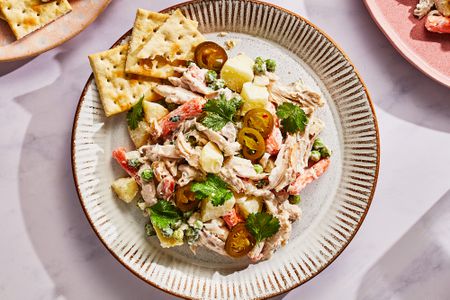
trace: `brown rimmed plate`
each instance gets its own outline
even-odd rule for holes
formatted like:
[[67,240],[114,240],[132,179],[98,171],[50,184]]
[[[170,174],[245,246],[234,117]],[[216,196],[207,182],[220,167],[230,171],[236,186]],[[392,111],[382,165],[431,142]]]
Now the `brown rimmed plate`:
[[[110,187],[111,181],[124,174],[111,160],[111,151],[118,146],[131,146],[126,129],[125,115],[105,118],[93,77],[90,77],[81,96],[74,122],[72,141],[72,161],[74,178],[81,204],[92,227],[108,250],[128,269],[140,278],[152,285],[176,296],[198,299],[252,299],[272,296],[288,291],[311,279],[329,265],[344,249],[352,239],[364,220],[374,194],[379,169],[379,136],[375,113],[366,88],[355,68],[343,51],[323,32],[301,16],[270,4],[256,1],[224,1],[204,0],[183,3],[164,11],[180,8],[186,16],[199,21],[200,29],[210,39],[222,44],[227,39],[238,40],[237,47],[230,51],[231,57],[241,51],[253,57],[260,55],[273,58],[278,62],[277,73],[284,82],[301,79],[326,99],[327,105],[317,114],[327,126],[322,135],[333,151],[332,163],[326,174],[302,191],[303,218],[294,224],[290,242],[269,260],[252,265],[245,260],[231,260],[201,249],[196,257],[185,247],[162,249],[156,239],[145,239],[143,227],[146,221],[134,206],[126,205],[115,199]],[[125,42],[131,32],[127,32],[117,43]],[[225,31],[230,33],[224,37],[219,37],[217,33]]]

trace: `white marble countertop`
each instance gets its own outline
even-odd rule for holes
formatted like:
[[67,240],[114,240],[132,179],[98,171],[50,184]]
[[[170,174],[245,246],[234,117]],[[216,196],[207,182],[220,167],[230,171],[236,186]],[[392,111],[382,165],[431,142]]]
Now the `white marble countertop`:
[[[90,227],[80,207],[73,183],[70,162],[70,140],[73,118],[80,93],[91,71],[87,59],[88,54],[106,49],[132,25],[136,8],[141,7],[158,10],[181,1],[115,0],[91,26],[75,38],[56,49],[34,58],[19,62],[0,64],[0,150],[1,154],[0,187],[2,206],[0,213],[0,266],[0,299],[169,299],[173,298],[139,280],[117,262],[101,244]],[[306,16],[337,41],[353,61],[367,84],[376,107],[381,135],[381,167],[377,191],[368,215],[361,229],[349,246],[337,260],[314,279],[287,294],[276,298],[295,299],[391,299],[448,299],[450,292],[448,281],[450,277],[450,144],[450,90],[436,83],[415,69],[397,53],[374,24],[360,0],[330,1],[320,0],[288,1],[271,1]]]

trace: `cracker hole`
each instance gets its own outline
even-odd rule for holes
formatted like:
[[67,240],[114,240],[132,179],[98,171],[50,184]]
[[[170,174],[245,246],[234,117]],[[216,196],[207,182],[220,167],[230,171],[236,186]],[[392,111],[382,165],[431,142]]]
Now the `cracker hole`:
[[26,12],[25,8],[23,11],[22,9],[22,13],[25,14]]

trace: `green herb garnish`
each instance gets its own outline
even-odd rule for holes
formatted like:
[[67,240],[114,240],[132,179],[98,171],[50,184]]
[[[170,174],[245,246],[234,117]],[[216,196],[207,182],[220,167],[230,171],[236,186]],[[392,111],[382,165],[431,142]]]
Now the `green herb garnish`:
[[280,225],[278,218],[275,217],[270,214],[263,212],[256,213],[252,213],[248,215],[246,222],[246,227],[258,243],[264,239],[272,236],[279,231]]
[[221,178],[216,175],[212,174],[208,174],[206,180],[202,182],[197,182],[191,185],[191,191],[195,193],[195,198],[202,200],[208,197],[214,207],[215,206],[223,205],[225,202],[233,197],[233,195],[228,186],[226,182],[224,182]]
[[156,204],[148,208],[150,216],[150,219],[153,225],[161,229],[169,228],[173,224],[182,219],[182,214],[180,210],[170,202],[165,200],[159,200]]
[[127,119],[128,125],[132,131],[138,127],[139,122],[143,120],[144,116],[143,106],[143,102],[144,96],[142,96],[138,102],[128,111],[127,115]]
[[205,105],[203,109],[206,113],[205,117],[200,122],[207,127],[217,131],[221,130],[227,123],[233,121],[233,117],[242,104],[242,99],[234,98],[227,100],[224,94],[220,94],[219,97],[209,100]]
[[291,103],[284,103],[277,107],[276,115],[281,119],[281,123],[285,131],[290,133],[294,133],[299,131],[302,132],[304,131],[306,126],[308,123],[308,119],[304,111],[298,106]]

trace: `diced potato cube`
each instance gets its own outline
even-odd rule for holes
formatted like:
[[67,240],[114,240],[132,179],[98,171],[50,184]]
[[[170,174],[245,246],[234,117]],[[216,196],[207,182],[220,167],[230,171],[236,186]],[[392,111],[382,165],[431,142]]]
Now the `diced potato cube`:
[[154,226],[155,231],[158,238],[160,242],[161,247],[164,248],[168,248],[183,245],[183,235],[181,235],[181,238],[176,238],[172,236],[171,237],[167,237],[163,235],[162,231],[158,227]]
[[141,147],[147,143],[150,135],[150,127],[146,121],[140,121],[137,128],[133,130],[129,127],[128,128],[129,133],[131,139],[137,148]]
[[255,85],[247,81],[243,86],[241,94],[244,102],[243,104],[241,113],[244,114],[248,111],[255,108],[265,108],[267,103],[268,103],[269,93],[266,87],[262,86]]
[[225,201],[224,205],[214,206],[208,198],[202,200],[201,207],[201,218],[203,222],[205,222],[222,216],[226,214],[233,209],[235,202],[236,202],[234,196],[230,199]]
[[254,213],[261,212],[263,204],[263,200],[259,197],[251,196],[245,197],[245,196],[237,199],[236,201],[237,207],[238,205],[239,212],[242,216],[246,218],[249,214]]
[[130,177],[126,177],[128,178],[120,178],[114,181],[111,186],[114,192],[117,194],[118,198],[127,203],[129,203],[134,199],[138,192],[138,185],[134,179]]
[[223,66],[220,74],[221,78],[229,88],[237,92],[240,92],[244,83],[252,81],[254,76],[253,69],[254,61],[249,57],[244,54],[237,55],[239,56],[228,59]]
[[157,103],[148,101],[143,101],[143,107],[145,119],[149,124],[151,119],[154,119],[158,120],[160,119],[169,113],[169,111],[163,106]]
[[218,173],[220,170],[222,166],[224,158],[222,153],[216,145],[216,144],[212,142],[208,142],[203,148],[201,152],[200,159],[200,165],[203,170],[208,173]]

